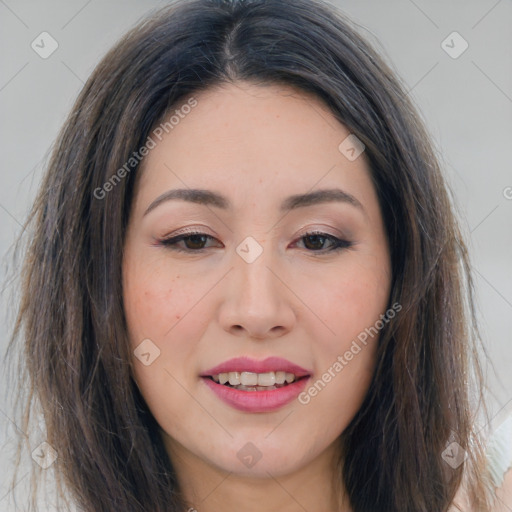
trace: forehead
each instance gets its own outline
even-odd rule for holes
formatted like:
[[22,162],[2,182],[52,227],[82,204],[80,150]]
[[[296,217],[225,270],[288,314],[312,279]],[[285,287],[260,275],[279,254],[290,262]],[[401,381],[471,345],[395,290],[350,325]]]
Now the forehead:
[[279,85],[256,85],[248,83],[236,83],[215,87],[193,95],[194,107],[180,110],[181,106],[190,104],[190,97],[185,97],[173,107],[167,118],[173,117],[173,124],[167,124],[155,146],[144,159],[138,189],[146,204],[166,190],[172,188],[201,188],[220,191],[232,191],[247,200],[260,191],[277,198],[306,192],[315,188],[346,187],[365,196],[364,189],[371,185],[364,153],[354,161],[347,160],[338,147],[350,134],[349,130],[339,122],[320,99],[291,87]]

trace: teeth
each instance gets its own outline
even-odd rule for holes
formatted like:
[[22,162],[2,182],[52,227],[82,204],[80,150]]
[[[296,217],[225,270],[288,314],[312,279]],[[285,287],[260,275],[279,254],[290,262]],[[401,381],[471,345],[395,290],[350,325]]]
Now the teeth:
[[273,386],[275,383],[276,378],[275,377],[275,372],[267,372],[269,373],[265,373],[257,374],[258,384],[258,386]]
[[241,385],[234,387],[238,390],[249,391],[265,391],[269,390],[278,389],[274,386],[267,387],[265,386],[248,386]]
[[258,384],[258,375],[257,373],[247,372],[241,372],[240,379],[242,385],[247,386],[254,386]]
[[237,386],[237,389],[251,390],[260,390],[257,388],[261,387],[265,389],[276,389],[273,385],[283,385],[285,382],[289,384],[296,380],[295,374],[282,371],[275,372],[258,373],[248,372],[227,372],[212,376],[213,380],[221,384],[225,384],[229,382],[230,386]]
[[239,372],[231,372],[228,374],[229,378],[229,384],[233,386],[242,384],[241,383],[241,376]]
[[286,372],[282,371],[277,371],[275,375],[276,384],[284,384]]

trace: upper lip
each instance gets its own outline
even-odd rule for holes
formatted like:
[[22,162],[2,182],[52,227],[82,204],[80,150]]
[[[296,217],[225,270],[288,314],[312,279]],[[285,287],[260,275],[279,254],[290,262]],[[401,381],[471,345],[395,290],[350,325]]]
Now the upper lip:
[[298,378],[310,375],[311,372],[285,359],[278,357],[269,357],[263,360],[258,360],[247,357],[237,357],[224,362],[203,372],[200,377],[208,377],[222,373],[237,372],[243,372],[262,373],[282,371],[292,373]]

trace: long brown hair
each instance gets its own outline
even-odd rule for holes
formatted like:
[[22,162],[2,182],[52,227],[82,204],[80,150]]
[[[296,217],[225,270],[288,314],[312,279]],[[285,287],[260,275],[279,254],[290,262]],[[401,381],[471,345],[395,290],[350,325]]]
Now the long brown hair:
[[[132,163],[106,194],[97,193],[147,140],[152,128],[183,100],[214,85],[242,80],[260,84],[285,84],[313,94],[327,104],[334,116],[364,143],[388,236],[392,262],[392,284],[389,302],[404,306],[398,317],[381,331],[377,368],[364,404],[340,438],[344,456],[339,462],[338,480],[343,479],[354,512],[446,512],[465,474],[473,506],[480,512],[488,509],[482,448],[474,432],[476,410],[469,398],[482,396],[471,276],[468,256],[429,135],[399,79],[342,14],[320,0],[180,0],[159,11],[135,27],[103,58],[82,90],[56,142],[48,167],[25,229],[29,242],[22,271],[21,301],[10,348],[19,346],[27,382],[23,430],[29,431],[29,412],[39,403],[44,413],[48,443],[59,452],[54,468],[63,495],[67,488],[72,502],[87,511],[180,512],[186,509],[174,470],[162,444],[155,421],[133,381],[124,311],[121,268],[125,232],[139,163]],[[467,461],[453,469],[441,456],[451,440],[468,452]]]

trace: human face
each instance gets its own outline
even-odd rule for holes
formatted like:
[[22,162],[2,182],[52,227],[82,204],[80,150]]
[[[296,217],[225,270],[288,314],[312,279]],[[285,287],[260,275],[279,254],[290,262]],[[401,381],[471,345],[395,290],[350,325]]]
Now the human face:
[[[323,454],[334,451],[336,441],[361,406],[375,367],[376,334],[356,349],[353,342],[367,328],[375,325],[387,308],[390,288],[390,260],[384,226],[364,151],[356,160],[347,158],[338,147],[350,133],[318,99],[286,87],[236,83],[207,90],[195,95],[196,106],[169,129],[147,156],[135,192],[127,234],[123,264],[124,303],[132,352],[142,343],[145,365],[134,354],[133,375],[147,404],[160,427],[169,454],[200,461],[225,471],[262,477],[284,475],[300,469]],[[229,404],[218,384],[203,376],[209,369],[241,355],[258,362],[276,356],[303,368],[309,376],[297,383],[291,397],[281,390],[261,391],[231,391]],[[228,206],[161,199],[162,194],[175,189],[201,189],[223,195]],[[281,205],[290,196],[315,192],[321,189],[342,189],[345,200],[320,202],[281,211]],[[166,245],[161,241],[192,231],[204,234]],[[331,251],[336,239],[348,242]],[[307,391],[320,379],[317,393]],[[320,231],[325,238],[304,235]],[[331,378],[321,377],[330,370]]]

